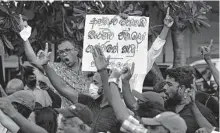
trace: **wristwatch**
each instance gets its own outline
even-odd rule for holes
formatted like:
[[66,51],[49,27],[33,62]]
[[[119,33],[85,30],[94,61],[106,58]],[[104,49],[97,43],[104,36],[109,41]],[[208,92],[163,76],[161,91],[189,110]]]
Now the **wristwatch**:
[[108,80],[108,83],[116,83],[114,84],[118,85],[118,79],[116,78],[112,78]]

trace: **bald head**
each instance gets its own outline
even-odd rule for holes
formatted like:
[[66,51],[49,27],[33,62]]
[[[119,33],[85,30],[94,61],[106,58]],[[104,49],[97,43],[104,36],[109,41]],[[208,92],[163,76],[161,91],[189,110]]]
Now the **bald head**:
[[6,90],[5,90],[7,94],[8,95],[13,94],[13,93],[24,89],[24,85],[22,81],[19,79],[15,78],[15,79],[10,80],[7,85],[6,88]]

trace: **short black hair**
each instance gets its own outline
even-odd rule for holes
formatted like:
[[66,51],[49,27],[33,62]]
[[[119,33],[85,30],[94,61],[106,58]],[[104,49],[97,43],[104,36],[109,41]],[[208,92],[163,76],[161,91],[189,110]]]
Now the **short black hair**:
[[160,104],[156,102],[149,101],[145,101],[147,102],[139,103],[138,111],[137,109],[137,114],[139,117],[143,117],[152,118],[163,112],[165,112],[165,111],[164,107]]
[[184,85],[187,88],[191,88],[191,84],[193,83],[193,77],[194,79],[193,75],[195,75],[195,72],[193,67],[189,66],[182,66],[180,67],[172,68],[167,70],[166,73],[169,76],[175,79],[175,81],[179,83],[180,85]]
[[24,68],[24,73],[23,76],[25,80],[29,75],[35,75],[34,72],[34,68],[30,66],[26,66],[22,68]]

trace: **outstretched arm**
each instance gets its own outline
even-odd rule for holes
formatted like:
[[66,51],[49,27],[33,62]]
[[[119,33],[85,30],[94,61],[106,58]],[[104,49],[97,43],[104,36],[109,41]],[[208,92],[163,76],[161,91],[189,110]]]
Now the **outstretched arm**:
[[203,115],[198,108],[195,101],[195,88],[194,90],[195,86],[195,82],[193,86],[192,84],[191,87],[194,89],[191,89],[191,93],[190,95],[191,101],[190,106],[193,113],[194,117],[200,128],[206,128],[206,130],[211,132],[213,129],[214,128],[209,122]]
[[[102,82],[103,82],[104,94],[107,98],[108,101],[113,108],[117,118],[122,124],[120,130],[124,132],[141,133],[146,133],[147,131],[148,130],[144,128],[139,124],[141,123],[132,116],[130,115],[120,96],[118,85],[112,81],[110,81],[110,86],[109,88],[108,79],[108,74],[106,68],[108,66],[109,62],[109,58],[106,60],[100,46],[96,45],[92,52],[95,64],[96,67],[101,76]],[[115,74],[114,70],[110,76],[111,78],[112,74]],[[117,77],[120,77],[120,75],[118,76],[117,74]]]
[[174,22],[172,18],[169,14],[169,9],[168,7],[166,16],[164,20],[164,25],[162,30],[160,34],[153,43],[150,49],[147,54],[147,66],[146,70],[147,68],[146,74],[140,74],[136,75],[134,83],[131,84],[133,84],[135,83],[134,87],[136,88],[134,89],[140,92],[142,92],[143,84],[145,78],[148,73],[151,69],[157,57],[159,56],[163,49],[163,47],[166,41],[166,38],[170,28],[173,24],[173,22]]
[[129,82],[131,77],[132,77],[134,70],[134,64],[133,62],[131,70],[129,67],[124,67],[121,72],[122,76],[121,74],[122,83],[122,87],[124,98],[124,99],[126,106],[134,112],[136,112],[138,108],[138,104],[136,100],[133,95],[132,95],[130,86]]
[[45,71],[50,81],[54,87],[61,95],[69,100],[73,103],[79,102],[78,101],[78,92],[73,89],[75,88],[71,88],[71,87],[67,85],[67,83],[62,80],[55,72],[52,68],[49,67],[49,65],[43,65]]
[[212,62],[211,60],[210,53],[211,55],[211,50],[213,43],[213,39],[212,41],[211,39],[210,44],[209,46],[202,46],[201,48],[201,52],[204,58],[204,59],[208,65],[211,71],[216,83],[217,83],[218,87],[219,85],[219,71],[218,70]]
[[[28,28],[30,29],[30,26],[29,28],[27,22],[25,21],[23,21],[22,16],[21,14],[20,17],[19,25],[18,25],[21,31],[20,33],[19,33],[21,37],[23,40],[23,42],[25,54],[28,60],[31,64],[37,64],[37,57],[28,39],[31,34],[31,32],[31,31],[32,30],[27,30]],[[43,67],[38,65],[37,68],[41,70],[42,71],[43,71]],[[30,32],[30,33],[27,34],[26,32],[21,32],[25,30],[26,30],[29,32]]]

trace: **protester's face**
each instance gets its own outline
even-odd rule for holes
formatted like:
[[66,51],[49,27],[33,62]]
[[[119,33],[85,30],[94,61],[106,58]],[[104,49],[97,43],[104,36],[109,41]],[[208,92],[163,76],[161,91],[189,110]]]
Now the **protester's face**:
[[73,46],[74,45],[70,43],[72,42],[67,41],[63,41],[62,43],[58,45],[58,53],[61,59],[68,67],[72,67],[72,66],[76,65],[76,64],[78,60],[78,56],[77,58],[78,52],[78,50]]
[[85,124],[84,124],[82,120],[81,121],[78,117],[68,118],[64,118],[63,116],[62,121],[63,125],[63,129],[64,133],[89,133],[91,129],[90,127],[89,127]]
[[162,126],[148,126],[147,129],[148,129],[148,133],[169,133],[169,131],[165,128]]
[[34,74],[30,74],[29,76],[28,74],[26,81],[27,81],[27,85],[30,87],[35,87],[36,85],[36,75]]
[[179,87],[179,83],[175,81],[176,80],[168,75],[166,78],[166,80],[167,84],[163,87],[167,90],[165,92],[167,99],[171,98],[175,98],[173,97],[177,94]]
[[95,73],[93,77],[93,80],[90,86],[89,91],[91,97],[93,97],[93,99],[96,99],[100,97],[100,94],[97,92],[101,90],[103,86],[100,74],[99,73]]

